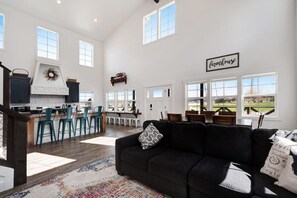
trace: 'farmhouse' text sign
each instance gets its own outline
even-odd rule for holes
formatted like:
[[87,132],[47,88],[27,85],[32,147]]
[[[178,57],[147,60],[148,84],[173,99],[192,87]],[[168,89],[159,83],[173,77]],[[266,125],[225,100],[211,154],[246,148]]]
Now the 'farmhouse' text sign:
[[226,69],[230,68],[239,67],[239,53],[233,53],[235,54],[230,54],[222,56],[211,58],[207,59],[206,62],[206,70],[207,72],[212,71]]

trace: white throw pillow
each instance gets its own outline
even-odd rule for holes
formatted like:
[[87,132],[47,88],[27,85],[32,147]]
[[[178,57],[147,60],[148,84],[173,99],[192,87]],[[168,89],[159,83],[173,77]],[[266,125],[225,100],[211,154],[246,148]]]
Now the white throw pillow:
[[150,148],[156,145],[163,137],[163,136],[153,124],[154,123],[150,123],[140,135],[138,138],[138,139],[141,144],[143,150],[149,149]]
[[285,167],[288,155],[289,155],[291,146],[297,145],[297,143],[285,138],[279,137],[275,137],[275,140],[266,159],[264,166],[261,168],[260,172],[268,175],[276,179],[278,179],[282,171]]
[[291,149],[290,155],[288,157],[286,165],[279,178],[278,182],[275,182],[275,184],[280,186],[296,194],[297,194],[297,146],[292,146]]

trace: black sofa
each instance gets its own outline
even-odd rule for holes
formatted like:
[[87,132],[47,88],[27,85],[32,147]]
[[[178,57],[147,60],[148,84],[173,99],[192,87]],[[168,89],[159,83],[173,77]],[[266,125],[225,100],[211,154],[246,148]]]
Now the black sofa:
[[162,121],[146,121],[143,125],[144,128],[152,122],[156,127],[164,136],[160,143],[151,149],[143,151],[138,140],[139,133],[124,137],[116,140],[116,169],[119,175],[126,175],[143,183],[157,190],[173,197],[218,198],[229,198],[250,197],[257,198],[261,197],[266,198],[296,198],[297,195],[273,184],[276,180],[259,172],[264,163],[272,144],[269,138],[277,131],[274,129],[257,129],[253,131],[250,127],[240,126],[205,125],[201,123],[173,123]]

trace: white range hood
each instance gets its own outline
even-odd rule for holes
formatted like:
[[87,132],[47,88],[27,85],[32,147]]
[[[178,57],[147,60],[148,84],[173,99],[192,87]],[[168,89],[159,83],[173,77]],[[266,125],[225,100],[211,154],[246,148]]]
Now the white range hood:
[[51,64],[38,62],[37,63],[33,80],[31,87],[31,94],[46,95],[69,95],[69,90],[64,80],[59,66]]

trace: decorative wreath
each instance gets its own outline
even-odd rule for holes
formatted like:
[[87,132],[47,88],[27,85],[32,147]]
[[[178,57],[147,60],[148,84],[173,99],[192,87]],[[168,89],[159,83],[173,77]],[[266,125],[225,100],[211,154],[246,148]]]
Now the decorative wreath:
[[51,68],[47,69],[44,71],[45,78],[47,78],[47,80],[56,81],[54,80],[58,79],[59,75],[57,71],[55,69]]

